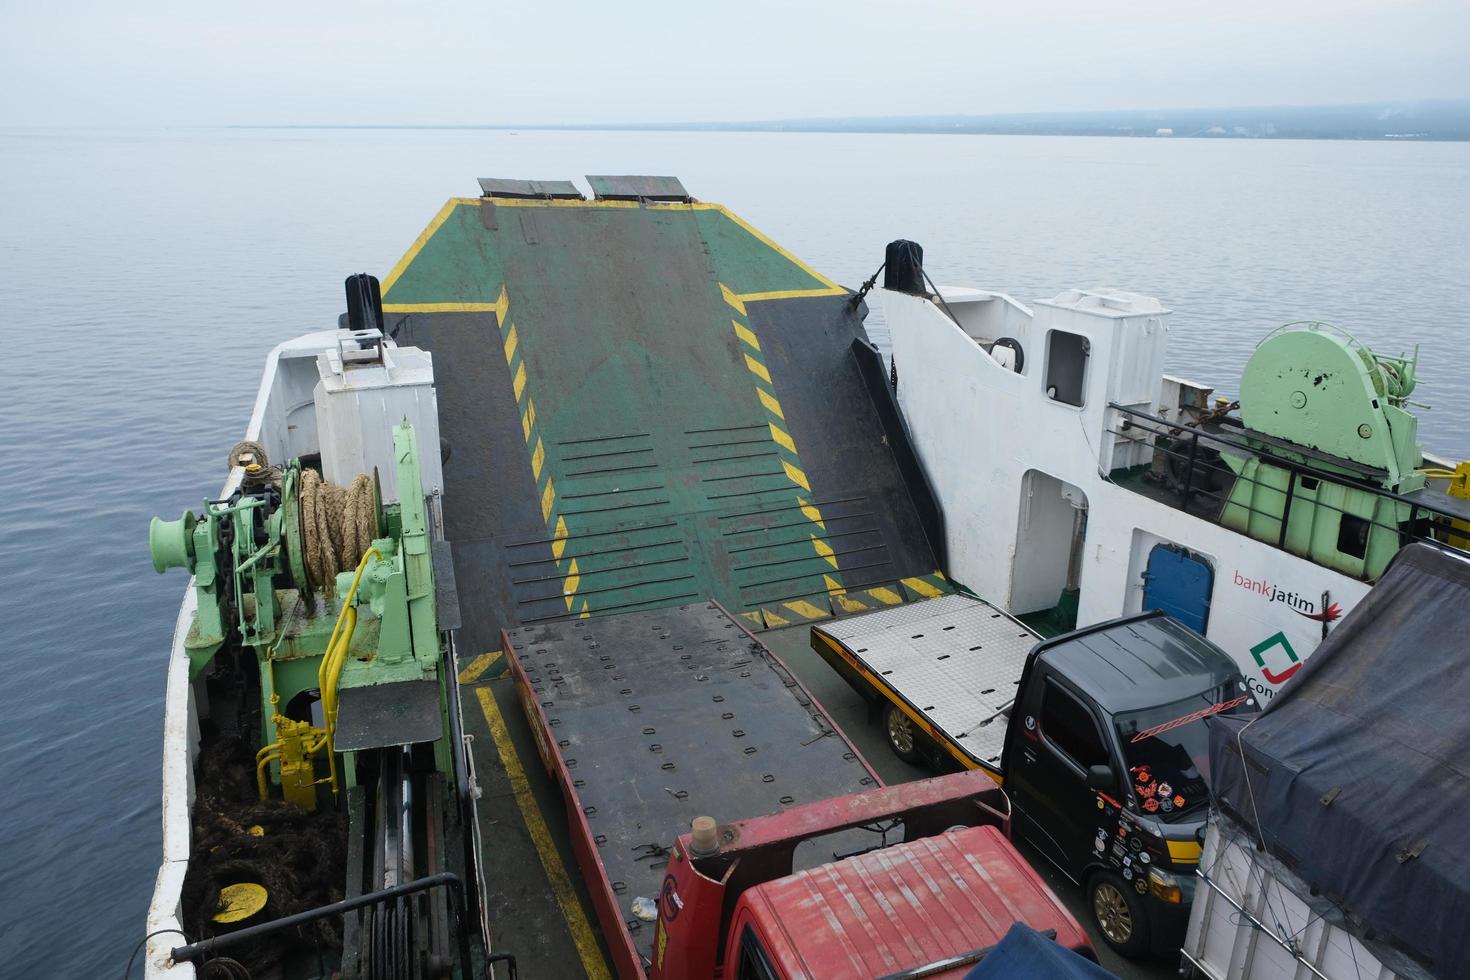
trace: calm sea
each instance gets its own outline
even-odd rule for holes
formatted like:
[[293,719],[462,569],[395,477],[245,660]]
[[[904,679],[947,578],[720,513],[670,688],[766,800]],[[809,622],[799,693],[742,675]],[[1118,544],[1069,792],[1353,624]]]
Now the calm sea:
[[1073,286],[1111,285],[1157,295],[1175,312],[1169,369],[1230,390],[1256,340],[1280,322],[1327,319],[1386,353],[1421,348],[1421,432],[1426,445],[1454,458],[1470,458],[1470,376],[1465,369],[1470,286],[1470,145],[871,135],[285,130],[50,131],[0,131],[0,342],[6,367],[0,438],[0,975],[31,978],[116,975],[141,932],[159,852],[160,737],[166,651],[185,577],[152,573],[146,542],[148,518],[196,507],[223,482],[225,451],[242,435],[267,349],[284,338],[335,323],[346,273],[386,273],[447,197],[477,194],[476,176],[575,178],[587,173],[676,173],[696,197],[723,202],[828,275],[853,286],[876,269],[891,238],[919,240],[935,280],[999,288],[1027,301]]

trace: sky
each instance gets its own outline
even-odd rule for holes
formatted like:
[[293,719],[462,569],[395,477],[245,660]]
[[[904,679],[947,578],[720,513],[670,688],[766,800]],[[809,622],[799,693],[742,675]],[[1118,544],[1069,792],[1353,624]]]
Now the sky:
[[224,3],[147,0],[141,3],[0,0],[0,125],[502,125],[706,121],[1369,102],[1470,96],[1470,1],[1456,0],[1032,0],[1005,4],[951,0],[672,0],[528,3],[303,0]]

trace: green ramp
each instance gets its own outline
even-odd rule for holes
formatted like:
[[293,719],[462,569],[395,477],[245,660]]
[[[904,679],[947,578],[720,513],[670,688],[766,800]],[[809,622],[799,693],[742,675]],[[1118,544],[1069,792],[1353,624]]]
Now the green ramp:
[[441,430],[446,446],[444,515],[454,552],[467,652],[495,649],[500,629],[561,618],[615,614],[714,598],[757,630],[946,591],[926,526],[914,504],[913,468],[901,469],[853,347],[867,338],[848,294],[718,204],[616,195],[620,178],[598,178],[603,199],[585,200],[568,184],[484,181],[492,196],[449,200],[382,285],[386,320],[397,341],[433,352]]

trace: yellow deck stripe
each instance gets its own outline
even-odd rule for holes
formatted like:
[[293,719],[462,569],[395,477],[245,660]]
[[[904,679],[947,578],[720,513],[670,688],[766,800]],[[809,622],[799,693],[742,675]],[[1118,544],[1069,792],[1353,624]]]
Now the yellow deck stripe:
[[746,309],[742,300],[723,283],[719,283],[722,295],[726,303],[742,315],[746,315]]
[[[460,202],[456,199],[452,199],[443,206],[393,268],[381,284],[380,292],[382,296],[387,296],[402,274],[415,259],[423,248],[453,212]],[[394,310],[385,303],[384,312],[416,312],[412,310]]]
[[796,449],[793,439],[784,430],[773,424],[769,424],[772,439],[779,445],[795,455]]
[[749,354],[744,354],[745,360],[748,369],[767,384],[772,384],[771,376],[764,365]]
[[541,498],[541,507],[543,515],[543,520],[549,521],[552,508],[555,498],[555,494],[553,482],[549,476]]
[[519,400],[525,388],[527,379],[525,366],[524,362],[521,362],[513,379],[513,390],[515,398]]
[[753,348],[758,352],[762,350],[760,344],[754,333],[746,327],[742,325],[737,321],[732,320],[731,323],[738,337],[745,343]]
[[819,509],[808,501],[798,496],[798,503],[806,517],[825,531],[825,524]]
[[938,596],[942,594],[941,590],[924,581],[920,578],[915,577],[902,579],[902,584],[906,585],[925,597],[930,598]]
[[522,418],[523,434],[527,442],[529,443],[536,416],[534,404],[532,398],[528,396],[526,400],[526,408]]
[[887,605],[895,605],[902,604],[903,598],[887,588],[878,587],[867,590],[867,593]]
[[774,415],[784,421],[784,413],[778,400],[772,395],[764,390],[763,388],[757,387],[757,394],[763,406]]
[[478,680],[500,657],[500,650],[481,654],[472,659],[459,673],[458,680],[460,684],[471,684]]
[[839,567],[834,550],[828,543],[814,535],[809,535],[814,549],[817,554],[828,562],[834,569]]
[[564,553],[567,542],[567,526],[564,517],[559,515],[556,522],[553,539],[551,545],[554,557],[559,560]]
[[499,312],[500,308],[498,304],[492,303],[438,303],[394,304],[384,303],[383,308],[385,313],[430,313],[453,312]]
[[511,324],[508,329],[504,345],[505,355],[508,362],[511,360],[518,344],[518,335],[514,324]]
[[578,899],[569,876],[531,792],[528,781],[508,732],[503,716],[490,688],[486,685],[476,691],[493,740],[506,772],[517,805],[520,810],[539,857],[589,980],[612,980],[589,921]]
[[807,491],[811,493],[811,488],[803,471],[789,462],[783,459],[782,466],[789,479]]
[[737,297],[743,304],[761,301],[839,295],[848,292],[841,287],[835,285],[830,287],[796,290],[786,290],[739,294]]
[[799,600],[783,604],[795,613],[808,619],[819,619],[828,618],[831,614],[803,600]]
[[724,215],[764,244],[778,253],[826,287],[825,292],[803,291],[789,291],[781,293],[759,294],[746,294],[741,297],[743,301],[749,301],[751,297],[763,298],[787,295],[793,293],[816,295],[829,295],[846,291],[839,286],[810,267],[724,206],[716,206]]
[[577,559],[573,557],[570,561],[564,583],[564,588],[563,592],[568,611],[572,611],[574,602],[574,595],[580,583],[580,577]]
[[532,453],[531,463],[533,471],[533,479],[539,481],[540,476],[545,457],[544,444],[538,435],[535,443],[535,447]]

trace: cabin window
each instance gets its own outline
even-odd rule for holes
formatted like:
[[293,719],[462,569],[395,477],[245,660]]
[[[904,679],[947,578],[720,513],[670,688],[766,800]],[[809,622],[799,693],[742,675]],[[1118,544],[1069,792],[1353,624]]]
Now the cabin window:
[[1040,731],[1047,741],[1083,771],[1094,765],[1108,765],[1110,760],[1101,735],[1091,714],[1078,699],[1049,679],[1045,683],[1040,715]]
[[740,945],[740,957],[736,980],[777,980],[768,956],[755,932],[747,925],[742,931]]
[[1369,526],[1369,522],[1354,515],[1344,513],[1341,517],[1337,545],[1339,552],[1357,558],[1365,557]]
[[1047,397],[1055,401],[1079,407],[1083,405],[1083,396],[1087,362],[1090,350],[1089,341],[1083,336],[1059,330],[1053,330],[1048,333],[1046,370],[1044,384]]

